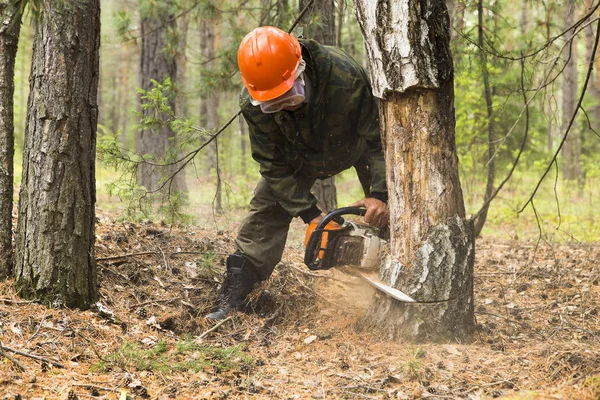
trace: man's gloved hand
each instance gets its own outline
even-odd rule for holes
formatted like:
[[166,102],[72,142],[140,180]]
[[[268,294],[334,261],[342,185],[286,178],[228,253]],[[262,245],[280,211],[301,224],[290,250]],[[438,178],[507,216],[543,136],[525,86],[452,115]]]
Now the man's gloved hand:
[[[304,243],[305,247],[307,246],[310,237],[319,223],[323,219],[322,215],[313,219],[309,224],[306,231]],[[342,226],[331,220],[325,227],[324,229],[329,230],[334,230],[341,229]],[[321,248],[324,248],[326,245],[328,237],[328,233],[324,232],[321,238]],[[322,258],[323,254],[323,251],[319,251],[319,258]]]
[[388,225],[389,221],[389,214],[387,206],[384,202],[375,198],[365,198],[351,205],[355,207],[362,207],[366,208],[366,213],[364,219],[366,223],[379,228],[382,228]]

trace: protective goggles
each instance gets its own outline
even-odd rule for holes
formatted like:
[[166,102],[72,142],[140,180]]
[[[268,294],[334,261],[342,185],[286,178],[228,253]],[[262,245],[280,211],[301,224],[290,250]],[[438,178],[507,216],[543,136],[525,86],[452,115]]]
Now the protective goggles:
[[301,60],[299,67],[296,73],[296,79],[292,87],[284,94],[274,99],[266,101],[259,101],[252,99],[251,102],[254,106],[260,106],[262,113],[275,113],[287,107],[294,107],[301,104],[305,99],[305,84],[303,76],[303,72],[305,68],[305,64],[304,60]]

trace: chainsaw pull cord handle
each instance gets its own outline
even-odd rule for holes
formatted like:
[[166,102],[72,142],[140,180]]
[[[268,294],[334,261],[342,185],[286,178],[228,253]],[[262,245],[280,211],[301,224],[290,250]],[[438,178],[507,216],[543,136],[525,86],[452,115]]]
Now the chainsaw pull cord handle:
[[344,207],[332,211],[325,216],[317,225],[309,239],[306,248],[304,262],[311,270],[316,270],[320,269],[321,260],[318,259],[319,251],[323,249],[320,248],[321,242],[321,235],[316,233],[323,231],[328,223],[333,220],[340,225],[343,225],[345,221],[342,215],[355,215],[364,216],[366,213],[366,209],[359,207]]

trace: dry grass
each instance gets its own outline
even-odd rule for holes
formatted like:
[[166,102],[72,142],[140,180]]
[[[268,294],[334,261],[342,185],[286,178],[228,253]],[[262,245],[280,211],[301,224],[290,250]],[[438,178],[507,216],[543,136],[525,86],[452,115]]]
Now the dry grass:
[[[293,242],[273,277],[254,292],[248,312],[240,312],[214,330],[202,317],[209,309],[223,271],[225,257],[233,248],[232,233],[188,228],[181,230],[150,224],[114,223],[109,216],[102,216],[98,228],[97,254],[99,267],[101,303],[115,314],[50,308],[18,299],[10,281],[0,284],[0,339],[3,345],[61,363],[64,368],[7,351],[0,366],[0,398],[63,399],[69,397],[119,399],[125,391],[130,397],[159,399],[234,398],[292,398],[471,399],[501,397],[516,399],[599,399],[600,391],[599,305],[600,247],[577,245],[540,246],[516,241],[478,241],[475,274],[477,332],[474,343],[417,344],[390,342],[376,332],[359,331],[359,321],[366,304],[360,293],[363,288],[335,271],[312,273],[302,267],[300,248]],[[134,350],[118,352],[127,344]],[[135,363],[139,357],[148,364]]]

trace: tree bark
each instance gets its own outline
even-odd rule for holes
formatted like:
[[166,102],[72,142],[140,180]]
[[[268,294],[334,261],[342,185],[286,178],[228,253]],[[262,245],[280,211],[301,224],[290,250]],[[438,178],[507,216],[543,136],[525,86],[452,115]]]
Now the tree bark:
[[[325,45],[335,45],[336,41],[335,20],[335,8],[332,0],[321,0],[315,2],[307,12],[303,19],[305,25],[304,37],[316,40],[318,42]],[[318,201],[317,205],[321,211],[327,212],[337,208],[337,193],[335,183],[335,176],[325,179],[316,181],[311,190]],[[309,2],[306,0],[300,0],[299,5],[300,12],[304,9]]]
[[[151,91],[153,87],[152,80],[162,82],[168,77],[176,89],[177,82],[177,66],[173,49],[177,48],[173,34],[177,28],[173,12],[173,0],[149,4],[142,8],[141,23],[141,61],[140,68],[141,88],[146,91]],[[171,166],[157,167],[146,164],[141,164],[138,174],[138,183],[151,192],[156,191],[166,179],[172,177],[172,182],[164,187],[161,191],[166,195],[177,193],[188,193],[184,173],[174,174],[178,166]],[[153,155],[158,161],[169,155],[169,144],[177,136],[167,123],[159,127],[145,128],[141,130],[138,136],[137,146],[138,152],[143,155]],[[169,105],[172,110],[176,110],[175,99],[175,93],[170,93],[169,98]],[[144,115],[152,111],[145,110]]]
[[12,274],[13,265],[12,252],[12,212],[13,208],[14,150],[14,70],[20,30],[21,16],[18,7],[11,5],[11,0],[0,0],[0,280],[4,280]]
[[487,54],[485,50],[484,25],[484,15],[483,0],[478,0],[477,6],[478,14],[478,44],[479,60],[481,64],[481,71],[484,87],[484,96],[486,104],[487,118],[486,125],[487,129],[488,149],[488,157],[486,161],[487,175],[487,179],[483,202],[484,206],[475,221],[474,226],[475,237],[479,237],[484,226],[487,216],[490,204],[488,201],[492,195],[494,190],[495,168],[495,125],[492,93],[489,76],[488,64]]
[[380,98],[380,116],[386,160],[391,236],[389,254],[379,273],[383,281],[407,293],[421,303],[401,303],[381,295],[376,295],[364,323],[377,325],[390,337],[414,340],[468,340],[473,332],[473,281],[474,241],[472,221],[466,220],[463,197],[459,179],[455,137],[453,68],[449,45],[449,17],[443,0],[428,1],[406,0],[398,2],[358,0],[356,4],[358,19],[365,37],[374,94]]
[[15,271],[17,291],[22,297],[39,299],[44,303],[56,306],[87,308],[97,299],[96,268],[94,255],[95,193],[95,165],[97,114],[97,95],[99,71],[100,7],[98,0],[85,0],[74,4],[63,2],[47,2],[35,24],[27,122],[23,160],[23,172],[19,200]]
[[[598,70],[600,67],[600,57],[596,57],[596,60],[591,60],[593,48],[595,32],[592,25],[590,25],[585,30],[586,54],[586,65],[592,62],[596,65],[589,83],[588,89],[593,100],[593,105],[590,113],[591,125],[592,127],[597,126],[600,122],[600,74]],[[592,140],[587,140],[587,135],[582,135],[581,143],[587,154],[594,154],[598,153],[598,144],[595,139],[595,135],[589,135]],[[592,0],[586,0],[585,5],[585,12],[588,13],[592,7]],[[588,20],[589,22],[595,17],[591,16]]]
[[130,52],[131,50],[129,45],[125,43],[124,47],[124,51],[123,76],[122,111],[121,120],[122,120],[121,129],[121,135],[120,137],[123,150],[124,149],[128,149],[127,137],[128,127],[128,119],[131,112],[129,109],[129,86],[130,64]]
[[[570,31],[567,37],[573,41],[565,47],[564,53],[564,57],[566,64],[563,76],[562,124],[560,129],[563,135],[566,131],[570,120],[574,114],[577,101],[577,51],[576,36],[571,37],[574,33]],[[563,162],[562,169],[564,177],[567,181],[581,181],[581,162],[580,157],[581,151],[579,130],[575,123],[571,128],[569,135],[562,149]],[[576,8],[574,0],[567,1],[565,9],[565,30],[570,29],[574,23]]]
[[[201,116],[204,120],[204,125],[209,132],[216,132],[220,126],[219,121],[218,111],[220,104],[220,99],[219,95],[211,86],[209,82],[210,77],[201,78],[206,82],[205,86],[202,90],[200,101],[200,110]],[[220,214],[224,211],[222,205],[222,190],[218,158],[218,137],[207,148],[207,158],[206,171],[207,175],[211,174],[213,170],[216,171],[216,191],[214,201],[215,211]],[[206,21],[201,28],[200,49],[203,60],[208,63],[215,58],[216,52],[216,24],[214,20]],[[205,66],[204,72],[210,73],[211,69]]]
[[241,156],[241,169],[242,175],[246,176],[248,174],[247,165],[248,152],[247,148],[248,148],[247,142],[248,132],[248,126],[243,116],[241,114],[238,119],[239,123],[240,141],[239,143]]
[[337,23],[336,30],[337,28],[336,38],[336,46],[340,48],[342,47],[342,30],[344,18],[345,8],[345,0],[338,0],[337,15]]

